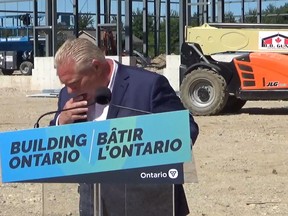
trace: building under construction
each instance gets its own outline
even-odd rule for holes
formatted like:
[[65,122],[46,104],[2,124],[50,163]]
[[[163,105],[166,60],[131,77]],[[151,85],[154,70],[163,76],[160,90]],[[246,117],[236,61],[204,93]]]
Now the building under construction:
[[[229,17],[233,16],[233,22],[247,22],[246,16],[254,16],[254,22],[261,23],[264,17],[288,16],[286,13],[268,14],[265,11],[268,5],[275,1],[259,0],[252,1],[242,0],[233,0],[228,2],[223,0],[184,0],[182,1],[172,0],[85,0],[3,0],[0,3],[1,29],[1,35],[11,27],[17,32],[26,27],[34,39],[35,45],[34,50],[35,56],[40,56],[44,53],[37,47],[39,38],[45,36],[47,41],[45,51],[45,56],[53,56],[61,39],[61,33],[68,29],[67,37],[73,36],[78,37],[80,32],[79,20],[82,20],[85,16],[90,15],[93,20],[93,25],[89,26],[89,31],[96,40],[99,46],[103,44],[109,35],[101,33],[101,31],[113,31],[115,43],[114,52],[121,56],[124,49],[126,55],[133,55],[133,40],[140,39],[142,44],[141,52],[144,56],[160,54],[159,47],[165,45],[165,54],[171,54],[171,19],[177,19],[179,23],[179,30],[178,47],[180,47],[184,39],[185,25],[200,25],[204,23],[215,22],[219,23],[232,22]],[[133,35],[133,19],[140,14],[135,14],[136,10],[141,11],[141,22],[143,33],[140,38]],[[148,36],[153,32],[153,44],[149,44]],[[285,1],[280,0],[276,2],[276,6],[284,5]],[[165,35],[165,41],[160,37],[161,33]],[[6,25],[6,19],[10,19],[9,26]],[[153,53],[149,53],[150,49],[147,47],[153,47]],[[152,27],[147,25],[151,25],[150,20],[152,20]],[[113,47],[113,42],[108,45]]]

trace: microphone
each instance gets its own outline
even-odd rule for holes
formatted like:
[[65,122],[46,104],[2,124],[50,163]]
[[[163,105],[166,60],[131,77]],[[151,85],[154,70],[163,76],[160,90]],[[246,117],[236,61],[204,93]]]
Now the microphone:
[[96,103],[103,105],[108,104],[110,103],[112,96],[111,90],[107,87],[101,87],[97,90],[96,99]]
[[[101,90],[103,93],[99,99],[105,104],[109,103],[111,100],[111,98],[112,94],[110,89],[106,87],[102,87],[104,88],[101,88]],[[111,103],[108,105],[113,106],[119,108],[128,110],[144,114],[152,114],[152,112],[150,112],[134,108],[132,108],[124,106],[113,104]]]
[[[112,95],[110,89],[106,87],[101,87],[97,89],[95,100],[91,103],[85,106],[74,108],[76,107],[71,108],[63,109],[58,112],[66,111],[74,109],[88,107],[96,103],[103,105],[107,104],[111,101],[111,97]],[[58,111],[58,110],[56,111],[51,111],[43,114],[39,117],[34,125],[34,128],[39,128],[39,123],[42,118],[48,115],[57,113]]]
[[137,109],[124,106],[112,104],[109,105],[111,105],[118,108],[126,109],[127,110],[136,112],[144,114],[154,114],[151,112]]

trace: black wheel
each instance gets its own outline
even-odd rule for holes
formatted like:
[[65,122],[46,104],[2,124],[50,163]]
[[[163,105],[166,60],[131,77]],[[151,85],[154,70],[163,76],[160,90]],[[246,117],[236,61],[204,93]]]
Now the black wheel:
[[239,111],[246,103],[246,100],[244,100],[237,98],[234,96],[229,96],[226,104],[225,107],[224,107],[222,112],[225,113],[235,113]]
[[226,91],[226,87],[227,85],[225,79],[214,71],[207,69],[197,69],[186,75],[180,87],[180,97],[185,107],[191,111],[195,115],[212,115],[219,114],[222,110],[226,104],[229,95]]
[[3,75],[12,75],[14,72],[14,70],[12,69],[3,69],[1,70]]
[[19,68],[20,72],[24,75],[31,75],[32,73],[33,65],[32,63],[28,61],[25,61],[21,63]]

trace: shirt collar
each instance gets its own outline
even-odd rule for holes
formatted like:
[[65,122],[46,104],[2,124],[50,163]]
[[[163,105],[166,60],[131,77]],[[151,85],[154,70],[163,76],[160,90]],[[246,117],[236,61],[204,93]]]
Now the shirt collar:
[[114,59],[107,57],[105,58],[108,59],[112,61],[113,62],[112,75],[110,81],[108,85],[108,87],[111,91],[112,93],[115,81],[115,79],[118,69],[118,64]]

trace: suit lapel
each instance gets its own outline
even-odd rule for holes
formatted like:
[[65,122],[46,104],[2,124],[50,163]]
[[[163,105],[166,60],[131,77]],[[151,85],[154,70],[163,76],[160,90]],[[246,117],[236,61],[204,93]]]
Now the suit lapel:
[[113,104],[117,105],[121,105],[125,93],[129,85],[129,75],[125,75],[125,66],[122,65],[118,63],[118,70],[116,75],[112,93],[112,97],[108,112],[107,117],[107,119],[116,118],[120,108],[113,106]]

